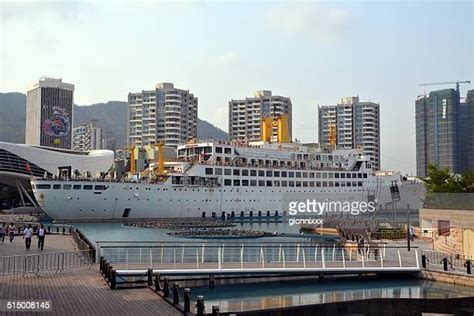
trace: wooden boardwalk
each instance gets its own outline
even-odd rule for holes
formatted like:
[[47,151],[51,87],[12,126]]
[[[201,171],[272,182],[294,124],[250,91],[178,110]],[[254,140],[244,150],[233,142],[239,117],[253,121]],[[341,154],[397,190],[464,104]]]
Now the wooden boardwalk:
[[69,235],[47,235],[45,238],[45,243],[43,251],[38,250],[37,246],[38,240],[36,236],[33,236],[30,250],[26,250],[25,242],[21,235],[17,235],[11,244],[7,235],[3,244],[0,240],[0,257],[7,256],[12,256],[41,253],[64,251],[70,251],[75,250],[75,246],[72,239]]
[[149,288],[121,290],[111,290],[96,268],[92,269],[84,268],[71,269],[61,273],[44,273],[37,276],[31,275],[27,276],[15,275],[0,277],[0,300],[50,300],[52,304],[52,315],[59,315],[176,315],[181,315],[178,310],[165,301]]
[[[123,290],[111,290],[98,271],[98,265],[94,265],[91,269],[84,267],[69,268],[59,273],[51,272],[42,272],[38,275],[32,274],[23,275],[19,274],[0,276],[0,300],[47,300],[52,302],[52,315],[160,315],[181,315],[176,309],[151,290],[147,288]],[[16,236],[12,244],[6,237],[4,244],[0,243],[0,257],[40,253],[37,247],[37,238],[33,237],[31,249],[26,251],[24,241],[21,236]],[[71,237],[67,235],[47,235],[44,249],[41,253],[74,250],[75,246]],[[31,312],[27,315],[40,314],[40,312]],[[1,310],[0,315],[4,314]]]

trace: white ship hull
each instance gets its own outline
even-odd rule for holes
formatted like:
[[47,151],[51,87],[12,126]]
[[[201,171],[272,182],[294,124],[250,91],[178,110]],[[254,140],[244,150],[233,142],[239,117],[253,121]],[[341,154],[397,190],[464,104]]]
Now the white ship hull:
[[[35,196],[41,208],[51,217],[56,220],[66,221],[83,220],[105,220],[133,218],[160,218],[193,217],[211,217],[213,212],[218,218],[223,214],[239,216],[243,211],[247,217],[252,212],[254,217],[261,211],[265,216],[268,210],[273,216],[277,210],[281,216],[288,211],[287,201],[294,195],[297,201],[303,196],[322,201],[336,197],[338,201],[367,201],[368,190],[364,188],[354,189],[353,192],[343,191],[338,188],[248,188],[188,186],[174,186],[168,183],[158,184],[124,183],[105,182],[57,181],[32,180]],[[421,184],[417,183],[400,185],[401,199],[398,203],[398,207],[405,208],[408,203],[411,208],[419,208],[424,192]],[[383,186],[375,194],[377,209],[391,207],[392,201],[389,186]],[[92,190],[62,190],[64,184],[87,186],[92,185]],[[107,190],[93,190],[96,186],[107,186]],[[42,185],[50,185],[51,189],[41,189]],[[56,185],[62,189],[52,189]]]

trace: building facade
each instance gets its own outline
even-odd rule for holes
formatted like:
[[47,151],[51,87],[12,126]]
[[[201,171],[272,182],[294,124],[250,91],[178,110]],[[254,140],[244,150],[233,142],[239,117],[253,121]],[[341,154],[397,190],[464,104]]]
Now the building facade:
[[372,102],[360,102],[358,97],[343,97],[338,105],[318,106],[318,138],[321,145],[330,145],[330,131],[332,127],[336,134],[336,147],[342,149],[352,149],[361,148],[364,155],[370,157],[373,169],[378,171],[381,167],[380,150],[380,105]]
[[188,90],[176,89],[172,83],[158,83],[154,90],[144,90],[138,93],[129,93],[128,98],[128,145],[133,145],[140,147],[161,142],[168,146],[176,147],[189,141],[197,138],[198,106],[198,99],[191,93]]
[[102,149],[104,148],[105,139],[104,139],[101,128],[97,126],[97,121],[93,120],[87,124],[83,124],[73,128],[73,149],[77,151],[88,151]]
[[74,85],[62,82],[62,79],[57,79],[42,77],[27,91],[26,104],[26,129],[25,136],[26,144],[30,145],[52,147],[64,149],[72,149],[72,143],[73,102]]
[[[284,114],[288,115],[288,127],[289,139],[292,140],[292,104],[290,98],[286,97],[272,95],[272,91],[265,90],[255,92],[253,97],[237,100],[229,100],[229,140],[238,140],[257,141],[261,139],[261,122],[263,117],[277,117]],[[276,128],[273,132],[276,138],[277,133]]]
[[459,91],[452,89],[443,89],[445,90],[432,91],[428,94],[422,95],[417,98],[415,106],[416,110],[416,148],[417,170],[417,176],[426,178],[428,166],[431,163],[436,165],[440,168],[446,168],[455,173],[460,173],[463,169],[463,149],[464,145],[460,146],[460,136],[464,133],[461,129],[463,124],[460,120],[460,98]]
[[462,170],[474,170],[474,127],[472,126],[474,122],[474,90],[469,90],[464,103],[460,103],[459,125],[459,129],[458,146],[460,153],[460,162]]

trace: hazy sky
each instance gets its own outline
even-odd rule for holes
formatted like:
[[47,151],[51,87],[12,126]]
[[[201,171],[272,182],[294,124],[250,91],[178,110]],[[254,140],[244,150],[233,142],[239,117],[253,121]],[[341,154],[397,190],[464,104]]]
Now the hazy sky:
[[[0,92],[26,92],[27,86],[42,76],[62,77],[64,81],[75,84],[75,102],[82,105],[115,100],[126,100],[128,93],[153,88],[156,82],[174,82],[176,87],[191,90],[199,99],[199,116],[227,131],[228,100],[250,96],[256,90],[268,89],[277,94],[291,97],[293,104],[293,136],[305,142],[317,142],[317,105],[335,104],[343,96],[358,95],[363,100],[381,103],[382,146],[382,168],[415,172],[415,143],[414,100],[424,89],[417,83],[459,80],[474,80],[474,1],[405,1],[281,2],[259,1],[232,2],[222,1],[170,2],[146,1],[17,1],[1,0],[0,70]],[[453,86],[435,86],[434,89]],[[467,85],[461,90],[465,94]]]

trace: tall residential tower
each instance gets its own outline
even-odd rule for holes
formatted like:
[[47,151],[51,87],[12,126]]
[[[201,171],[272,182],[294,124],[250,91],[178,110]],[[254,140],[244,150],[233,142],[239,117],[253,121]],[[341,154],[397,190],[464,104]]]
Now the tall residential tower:
[[62,79],[56,79],[43,77],[27,91],[26,104],[26,144],[31,145],[51,147],[66,149],[71,149],[72,145],[73,102],[74,85],[62,82]]
[[318,136],[320,145],[330,145],[330,129],[333,128],[336,133],[336,148],[349,149],[362,148],[363,154],[371,158],[373,170],[377,170],[381,169],[380,152],[380,105],[372,102],[360,102],[358,97],[343,97],[338,105],[322,106],[318,106]]
[[[292,140],[292,104],[290,98],[272,95],[272,91],[265,90],[255,92],[253,97],[237,100],[229,100],[229,136],[230,140],[239,140],[256,141],[261,139],[261,126],[262,118],[267,117],[277,117],[284,114],[288,115],[288,138]],[[275,128],[273,132],[275,137],[277,132]]]
[[88,123],[80,125],[73,128],[73,149],[77,151],[88,151],[102,149],[104,148],[104,139],[101,128],[97,126],[97,120],[93,120]]
[[158,83],[154,90],[144,90],[138,93],[129,93],[128,98],[128,144],[140,147],[161,142],[165,145],[175,147],[197,137],[198,105],[198,99],[191,93],[187,90],[176,89],[172,83]]

